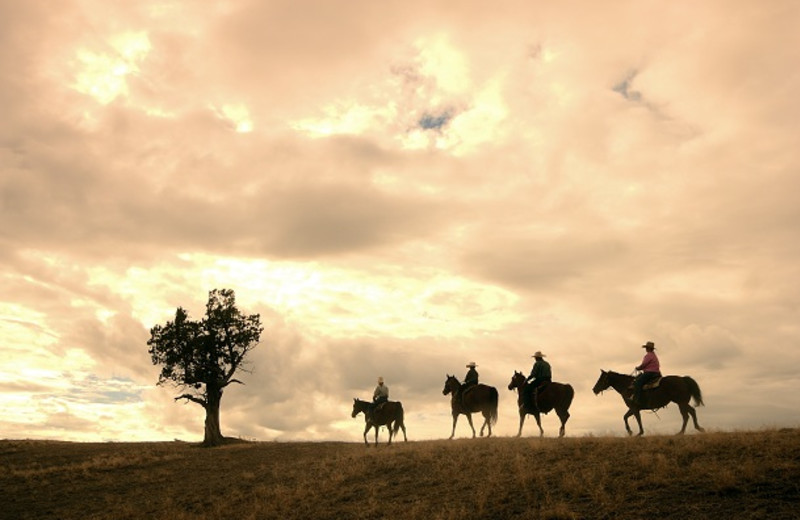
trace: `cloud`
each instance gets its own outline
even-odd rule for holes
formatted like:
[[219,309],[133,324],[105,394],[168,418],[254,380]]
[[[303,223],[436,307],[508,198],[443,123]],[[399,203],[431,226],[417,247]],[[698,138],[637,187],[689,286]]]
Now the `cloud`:
[[451,119],[451,115],[447,112],[436,115],[425,113],[418,122],[420,127],[424,130],[436,130],[440,129]]
[[[504,388],[514,370],[528,371],[532,351],[547,351],[558,380],[572,383],[577,393],[567,434],[619,431],[620,400],[589,392],[600,368],[627,372],[640,361],[642,341],[655,340],[666,371],[696,376],[708,399],[700,423],[734,428],[799,422],[777,395],[796,394],[795,354],[798,262],[797,150],[798,91],[796,7],[791,1],[760,5],[647,5],[636,2],[574,6],[542,2],[460,3],[458,8],[426,2],[328,4],[243,1],[205,4],[142,2],[125,6],[93,2],[52,7],[0,5],[0,89],[4,120],[0,133],[0,326],[3,338],[0,387],[11,407],[2,429],[18,437],[101,439],[195,438],[202,429],[202,409],[173,403],[174,389],[159,386],[145,346],[149,328],[170,318],[179,305],[200,316],[209,289],[231,287],[244,311],[260,313],[267,329],[241,386],[225,392],[223,433],[263,439],[360,439],[362,423],[349,417],[353,397],[369,397],[377,375],[386,377],[394,398],[404,401],[413,438],[436,438],[450,433],[449,401],[440,393],[445,376],[476,360],[484,380],[502,390],[499,434],[516,433],[515,397]],[[669,433],[679,419],[668,413],[652,429]],[[744,380],[756,387],[745,397],[730,389]],[[766,400],[775,404],[765,413],[752,412]]]

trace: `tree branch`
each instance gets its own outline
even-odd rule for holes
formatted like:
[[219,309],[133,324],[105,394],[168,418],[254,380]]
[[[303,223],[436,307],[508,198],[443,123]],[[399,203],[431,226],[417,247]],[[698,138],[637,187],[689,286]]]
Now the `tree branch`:
[[195,396],[190,394],[184,394],[174,398],[176,401],[180,399],[186,399],[201,405],[201,406],[205,407],[207,403],[206,402],[206,401]]

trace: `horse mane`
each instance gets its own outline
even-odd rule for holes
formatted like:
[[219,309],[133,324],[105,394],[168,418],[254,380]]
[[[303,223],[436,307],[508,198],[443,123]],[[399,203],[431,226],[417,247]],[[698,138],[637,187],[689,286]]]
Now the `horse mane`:
[[634,377],[628,374],[624,374],[616,372],[617,371],[608,370],[607,373],[611,375],[620,376],[622,377],[634,379]]

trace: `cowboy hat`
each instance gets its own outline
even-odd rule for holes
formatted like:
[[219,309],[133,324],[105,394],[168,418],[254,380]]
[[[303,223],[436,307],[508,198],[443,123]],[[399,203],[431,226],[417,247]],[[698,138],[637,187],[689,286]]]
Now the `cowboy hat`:
[[540,352],[542,351],[536,351],[532,357],[537,358],[537,357],[541,357],[542,358],[547,356]]
[[467,368],[474,368],[478,366],[476,364],[473,360],[466,365]]
[[648,341],[646,344],[642,345],[642,348],[651,348],[655,349],[655,346],[653,342],[652,341]]
[[383,383],[384,381],[383,377],[381,376],[382,377],[378,377],[378,383]]

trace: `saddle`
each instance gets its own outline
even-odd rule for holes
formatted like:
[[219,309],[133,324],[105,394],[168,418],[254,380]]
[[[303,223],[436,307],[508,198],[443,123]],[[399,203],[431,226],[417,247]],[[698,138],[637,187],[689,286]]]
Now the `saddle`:
[[461,388],[459,390],[458,395],[459,399],[463,401],[464,397],[468,394],[471,393],[474,388],[478,386],[475,384],[469,385],[463,384]]
[[519,407],[527,407],[534,410],[541,411],[539,404],[539,396],[548,386],[551,382],[546,382],[533,389],[530,385],[525,387],[522,397],[522,403]]
[[644,385],[643,385],[642,389],[645,390],[657,388],[660,384],[661,380],[663,376],[659,376],[658,378],[651,382]]
[[[658,388],[663,377],[664,376],[659,376],[654,380],[642,386],[642,391]],[[629,387],[628,387],[631,392],[631,399],[632,397],[634,388],[634,384],[632,381]]]
[[476,383],[468,385],[466,383],[461,386],[456,396],[461,405],[465,406],[464,400],[467,395],[471,394],[473,390],[479,386],[479,383]]

